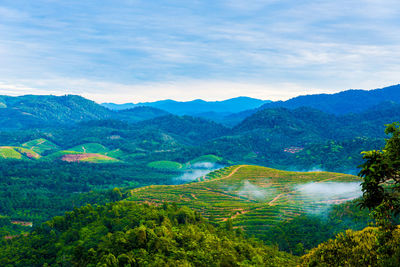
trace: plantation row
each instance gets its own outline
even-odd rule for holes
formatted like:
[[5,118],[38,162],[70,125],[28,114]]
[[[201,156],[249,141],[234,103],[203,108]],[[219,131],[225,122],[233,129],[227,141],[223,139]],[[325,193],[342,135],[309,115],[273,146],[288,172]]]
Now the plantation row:
[[305,193],[301,191],[301,186],[311,184],[323,185],[329,187],[337,183],[350,183],[359,181],[358,177],[344,174],[320,172],[304,173],[281,171],[258,166],[241,165],[227,167],[211,173],[207,176],[205,181],[180,185],[164,186],[150,186],[133,190],[128,200],[142,202],[146,202],[160,205],[164,202],[174,202],[181,206],[185,205],[199,212],[212,221],[221,222],[231,219],[234,227],[239,227],[251,234],[262,235],[271,227],[282,221],[288,221],[300,215],[312,212],[317,213],[325,212],[330,204],[337,204],[342,202],[342,195],[329,195],[328,198],[316,195],[311,192]]

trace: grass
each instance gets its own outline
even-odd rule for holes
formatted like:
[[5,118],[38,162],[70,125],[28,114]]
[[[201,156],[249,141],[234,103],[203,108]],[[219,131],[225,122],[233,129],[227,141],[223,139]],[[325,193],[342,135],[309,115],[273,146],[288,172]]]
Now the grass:
[[92,156],[90,160],[81,160],[84,161],[94,162],[98,163],[114,161],[112,162],[120,161],[115,158],[122,158],[126,155],[125,154],[121,149],[110,150],[110,149],[98,143],[85,143],[87,144],[82,144],[69,149],[67,150],[71,151],[82,152],[80,153],[100,154],[108,157],[104,157],[96,156],[98,157],[93,157]]
[[117,149],[110,151],[106,152],[104,155],[115,158],[119,158],[119,159],[124,157],[125,155],[125,154],[122,150],[118,148],[119,149]]
[[53,161],[51,160],[56,160],[61,158],[62,156],[70,154],[82,154],[81,152],[66,150],[61,150],[43,157],[43,159]]
[[37,159],[41,158],[41,155],[38,153],[30,149],[29,149],[22,147],[13,147],[16,151],[22,154],[28,158],[33,159]]
[[120,162],[120,160],[110,157],[104,155],[94,154],[90,154],[92,155],[88,157],[81,160],[79,161],[83,162],[98,163],[113,163]]
[[173,171],[178,171],[182,169],[183,167],[183,165],[177,162],[171,161],[153,161],[148,164],[148,168],[149,167],[160,170]]
[[42,154],[48,151],[56,150],[60,148],[55,144],[43,138],[38,138],[40,139],[35,139],[27,142],[21,145],[23,147],[32,150],[37,153],[40,154]]
[[71,161],[80,162],[99,163],[111,163],[120,162],[120,160],[105,155],[93,153],[86,153],[68,150],[62,150],[64,151],[59,151],[44,157],[47,160],[58,160]]
[[323,172],[311,172],[307,173],[283,171],[257,166],[242,165],[228,167],[212,172],[207,176],[205,181],[181,185],[159,186],[150,186],[131,190],[132,195],[127,199],[134,201],[160,204],[166,201],[188,206],[200,212],[211,220],[221,223],[231,218],[234,226],[241,228],[250,234],[261,235],[271,226],[279,222],[289,220],[299,215],[304,214],[310,209],[317,211],[326,207],[327,203],[315,201],[312,197],[302,194],[297,190],[297,186],[313,182],[323,183],[330,182],[359,182],[359,177],[344,174]]
[[12,147],[0,147],[0,157],[6,159],[21,159],[23,158],[22,154],[21,154],[18,152]]
[[110,151],[108,148],[98,143],[88,143],[84,144],[78,145],[72,148],[68,149],[69,151],[73,151],[85,153],[93,153],[104,154]]
[[0,158],[9,159],[39,159],[41,156],[39,154],[32,150],[25,148],[21,147],[9,146],[2,146],[4,147],[0,147]]

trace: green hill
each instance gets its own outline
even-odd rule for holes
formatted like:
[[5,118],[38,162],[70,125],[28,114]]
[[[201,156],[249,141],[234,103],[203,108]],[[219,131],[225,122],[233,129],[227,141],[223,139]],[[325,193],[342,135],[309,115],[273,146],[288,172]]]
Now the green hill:
[[69,150],[61,150],[63,151],[58,151],[45,157],[46,160],[60,160],[68,162],[79,162],[100,163],[111,163],[120,162],[119,160],[108,156],[96,153],[86,153]]
[[214,163],[220,162],[224,159],[223,158],[213,155],[203,155],[194,159],[189,162],[191,164],[207,162]]
[[[286,221],[302,214],[311,213],[320,213],[325,212],[328,206],[332,204],[341,203],[359,196],[360,194],[358,187],[359,178],[351,175],[323,172],[310,172],[306,173],[282,171],[258,166],[244,165],[226,167],[208,175],[208,180],[200,182],[180,185],[162,186],[151,186],[132,190],[129,200],[149,203],[160,204],[165,201],[175,202],[179,205],[185,205],[198,211],[211,220],[221,222],[231,219],[235,227],[239,227],[249,233],[261,236],[272,226],[279,222]],[[338,193],[334,191],[337,187]]]
[[27,148],[36,152],[40,154],[44,153],[48,151],[57,150],[59,147],[55,144],[43,138],[37,138],[39,139],[35,139],[22,144],[21,146]]
[[0,147],[0,157],[6,159],[21,159],[23,158],[21,154],[18,152],[12,147]]
[[21,147],[9,146],[2,146],[4,147],[0,147],[0,158],[9,159],[38,159],[42,156],[39,154],[32,150],[25,148]]
[[79,145],[76,146],[68,149],[66,150],[79,152],[86,153],[95,153],[104,154],[110,151],[108,148],[98,143],[88,143]]
[[70,125],[74,123],[87,120],[112,118],[113,114],[111,111],[103,107],[92,101],[79,96],[73,95],[56,96],[48,95],[39,96],[35,95],[26,95],[17,97],[3,96],[3,102],[6,105],[0,111],[0,128],[7,128],[16,129],[20,128],[27,129],[32,126],[36,127],[53,126],[58,126],[61,124],[66,124]]
[[14,147],[15,150],[23,155],[27,158],[32,159],[37,159],[41,158],[41,155],[33,150],[27,148],[21,147]]
[[171,171],[178,171],[182,169],[184,167],[180,163],[172,161],[156,161],[148,163],[148,167],[150,167],[156,169]]

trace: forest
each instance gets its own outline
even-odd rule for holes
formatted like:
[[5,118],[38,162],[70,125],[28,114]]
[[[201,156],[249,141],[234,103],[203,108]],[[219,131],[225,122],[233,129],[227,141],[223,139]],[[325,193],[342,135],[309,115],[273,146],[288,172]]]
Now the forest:
[[[347,265],[396,266],[399,251],[397,226],[399,222],[397,185],[399,124],[384,125],[399,120],[400,109],[397,103],[383,103],[352,113],[334,114],[308,107],[289,108],[265,104],[264,108],[238,113],[235,124],[222,124],[207,118],[173,114],[149,106],[113,111],[78,96],[48,97],[27,96],[23,99],[4,97],[0,99],[8,107],[0,110],[4,114],[0,128],[0,234],[3,238],[0,243],[0,266],[7,266],[214,266],[328,266],[336,264]],[[303,189],[308,185],[317,185],[321,188],[358,188],[358,193],[327,192],[326,196]],[[11,114],[15,119],[14,124],[6,120]],[[374,242],[375,246],[366,246],[364,242]],[[358,251],[349,256],[351,249]]]

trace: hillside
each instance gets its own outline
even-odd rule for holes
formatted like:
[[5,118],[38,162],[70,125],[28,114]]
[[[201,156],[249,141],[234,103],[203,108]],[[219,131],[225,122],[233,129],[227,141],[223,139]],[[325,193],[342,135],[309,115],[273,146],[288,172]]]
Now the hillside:
[[157,108],[151,107],[139,106],[137,107],[120,110],[114,113],[114,118],[132,123],[152,119],[158,117],[165,116],[169,114],[168,112]]
[[[124,161],[144,160],[144,164],[154,161],[170,160],[184,163],[198,156],[209,154],[219,156],[235,164],[254,164],[289,170],[306,170],[315,168],[338,172],[355,173],[361,159],[359,152],[365,150],[378,149],[384,138],[383,132],[384,124],[400,120],[400,105],[395,102],[384,102],[360,113],[338,116],[308,107],[293,109],[282,108],[262,109],[253,114],[245,112],[239,113],[238,117],[248,115],[245,119],[233,128],[229,128],[209,120],[188,116],[178,116],[150,107],[138,107],[130,110],[114,111],[99,107],[111,117],[104,119],[86,119],[83,112],[82,119],[74,122],[63,116],[51,119],[24,114],[20,117],[6,116],[5,119],[10,121],[0,125],[0,146],[9,146],[22,147],[33,150],[43,157],[58,151],[76,151],[74,147],[89,143],[98,144],[107,148],[110,152],[96,151],[87,153],[99,154]],[[60,114],[67,114],[68,107],[53,105],[51,101],[60,102],[64,98],[82,105],[75,110],[91,110],[96,114],[95,110],[99,108],[97,104],[89,101],[88,107],[85,99],[74,96],[55,97],[51,96],[25,96],[32,102],[44,103],[37,107],[38,114],[56,112],[57,107],[65,110]],[[4,97],[3,102],[13,103],[20,98]],[[10,112],[22,113],[17,109],[1,108]],[[7,125],[20,129],[11,132]],[[52,143],[40,143],[43,138]],[[35,140],[25,146],[21,144]],[[77,152],[86,153],[79,148]],[[5,126],[9,131],[3,131]],[[52,100],[46,102],[47,97]],[[25,117],[32,119],[25,121]]]
[[260,109],[282,107],[292,109],[303,107],[310,107],[329,113],[339,115],[353,113],[359,113],[364,111],[383,102],[392,101],[400,103],[400,85],[393,85],[395,86],[386,87],[381,89],[369,90],[349,90],[333,94],[326,94],[306,95],[300,96],[284,101],[280,101],[264,104]]
[[112,115],[111,111],[99,105],[92,101],[76,95],[55,96],[49,95],[44,96],[28,95],[15,97],[2,96],[3,100],[6,107],[0,109],[0,113],[14,112],[13,116],[1,116],[1,123],[9,126],[11,121],[27,120],[31,124],[39,121],[45,125],[35,125],[37,126],[46,126],[66,123],[70,124],[84,120],[102,119],[111,117]]
[[190,144],[199,144],[200,142],[204,142],[214,138],[222,136],[228,133],[229,129],[220,124],[207,120],[201,118],[197,118],[189,116],[184,116],[169,115],[137,123],[133,126],[137,129],[148,129],[159,130],[173,136],[178,140],[183,143]]
[[169,112],[150,107],[143,107],[135,108],[118,112],[113,111],[83,97],[75,95],[54,96],[52,95],[25,95],[20,97],[0,96],[0,130],[26,129],[50,127],[57,127],[61,125],[71,125],[85,121],[96,120],[114,119],[131,122],[132,123],[161,116],[165,116]]
[[302,214],[313,213],[323,213],[332,204],[338,204],[360,196],[359,177],[337,173],[319,172],[312,172],[306,173],[282,171],[258,166],[244,165],[238,165],[216,171],[200,179],[204,181],[172,186],[151,186],[132,190],[128,200],[156,204],[160,204],[166,201],[184,205],[198,211],[211,220],[217,222],[222,222],[231,219],[235,227],[239,227],[249,234],[261,236],[272,226],[280,222],[290,220]]
[[337,126],[336,122],[336,117],[311,108],[302,107],[294,110],[284,109],[286,108],[268,109],[263,109],[245,119],[241,123],[234,127],[234,132],[239,133],[255,131],[259,134],[260,131],[264,130],[275,136],[278,135],[282,138],[288,138],[296,139],[298,143],[304,140],[309,140],[333,138],[333,133]]

